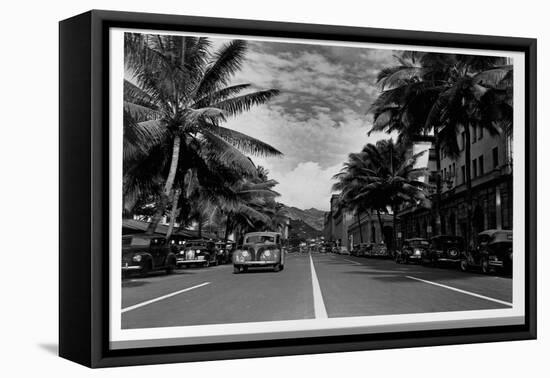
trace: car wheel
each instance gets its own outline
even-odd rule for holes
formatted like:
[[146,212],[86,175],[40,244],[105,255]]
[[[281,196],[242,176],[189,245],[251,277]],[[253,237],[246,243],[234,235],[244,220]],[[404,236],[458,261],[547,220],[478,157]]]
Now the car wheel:
[[176,263],[174,261],[170,261],[166,269],[166,272],[168,275],[173,273],[176,268]]
[[248,272],[248,266],[243,266],[242,269],[243,272]]
[[141,275],[142,277],[146,277],[152,269],[152,264],[151,262],[147,262],[143,267],[143,269],[141,271]]
[[206,260],[204,264],[204,267],[209,267],[210,265],[210,261],[208,260]]
[[280,264],[275,264],[273,268],[274,273],[275,272],[279,272],[281,269],[281,268]]
[[239,266],[235,265],[234,266],[233,273],[236,274],[240,273],[241,272],[241,268]]
[[460,259],[459,267],[461,271],[466,272],[468,271],[468,264],[467,260],[463,260],[465,259],[461,260]]
[[481,262],[481,270],[483,274],[488,274],[490,271],[488,261],[486,258],[483,258]]

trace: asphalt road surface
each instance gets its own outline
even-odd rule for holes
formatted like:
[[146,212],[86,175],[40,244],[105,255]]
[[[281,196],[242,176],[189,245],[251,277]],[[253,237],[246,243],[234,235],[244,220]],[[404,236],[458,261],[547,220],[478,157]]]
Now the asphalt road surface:
[[269,270],[251,270],[247,273],[233,274],[232,264],[206,268],[193,268],[178,270],[172,275],[157,273],[141,278],[124,279],[122,283],[122,329],[268,321],[434,312],[510,308],[512,300],[512,278],[461,272],[452,268],[435,268],[418,265],[400,265],[388,260],[316,253],[310,254],[287,254],[284,270],[276,273]]

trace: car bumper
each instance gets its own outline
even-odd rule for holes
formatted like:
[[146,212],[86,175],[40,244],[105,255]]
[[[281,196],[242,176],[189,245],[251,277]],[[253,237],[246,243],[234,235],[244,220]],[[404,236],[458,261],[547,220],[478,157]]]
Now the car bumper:
[[191,260],[181,259],[176,259],[176,264],[179,265],[184,265],[199,264],[203,264],[207,263],[208,260],[201,260],[195,259]]
[[450,263],[458,263],[462,260],[459,257],[455,258],[448,258],[441,257],[437,258],[438,263],[439,262]]
[[136,265],[123,265],[121,268],[123,272],[138,271],[142,270],[143,269],[142,266]]
[[496,267],[500,268],[504,267],[504,262],[499,260],[489,260],[488,263],[488,265],[492,267]]
[[238,262],[234,262],[234,265],[239,266],[263,266],[274,265],[280,263],[280,261],[275,261],[271,260],[273,261],[250,261]]
[[416,261],[420,261],[422,260],[422,256],[420,255],[411,255],[407,256],[408,259],[412,261],[412,260]]

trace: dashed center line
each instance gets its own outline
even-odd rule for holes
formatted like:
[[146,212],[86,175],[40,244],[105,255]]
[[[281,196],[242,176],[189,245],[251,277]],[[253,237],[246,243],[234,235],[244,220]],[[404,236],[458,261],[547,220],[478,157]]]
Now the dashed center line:
[[309,255],[311,270],[311,274],[313,294],[314,307],[315,319],[327,319],[328,315],[326,309],[323,299],[322,294],[317,276],[315,270],[311,254]]
[[493,298],[485,296],[475,293],[460,289],[449,286],[434,282],[410,276],[404,276],[407,278],[414,280],[441,287],[450,290],[468,295],[482,299],[505,305],[508,306],[513,307],[513,303],[508,302]]
[[159,297],[127,307],[122,309],[120,313],[124,313],[144,306],[163,300],[182,293],[210,284],[210,282],[204,282],[204,283],[197,285],[184,289],[168,294]]

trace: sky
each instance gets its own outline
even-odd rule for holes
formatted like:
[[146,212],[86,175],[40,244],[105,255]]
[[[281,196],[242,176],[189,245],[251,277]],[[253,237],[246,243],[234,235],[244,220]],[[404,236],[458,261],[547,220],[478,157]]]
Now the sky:
[[[315,208],[328,211],[333,181],[332,176],[339,172],[349,153],[359,151],[364,145],[390,136],[383,134],[367,135],[372,123],[372,117],[367,115],[367,111],[379,92],[375,84],[376,76],[380,69],[395,64],[392,50],[372,49],[323,45],[299,44],[279,42],[249,41],[246,61],[233,78],[232,84],[251,83],[255,90],[274,88],[280,90],[280,94],[268,103],[254,108],[250,111],[229,119],[225,126],[245,133],[268,143],[283,153],[283,157],[251,157],[255,163],[268,169],[271,177],[279,183],[275,190],[280,193],[279,202],[303,209]],[[214,48],[228,41],[214,40]]]

